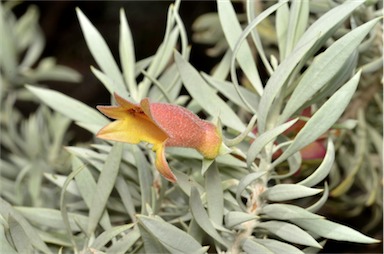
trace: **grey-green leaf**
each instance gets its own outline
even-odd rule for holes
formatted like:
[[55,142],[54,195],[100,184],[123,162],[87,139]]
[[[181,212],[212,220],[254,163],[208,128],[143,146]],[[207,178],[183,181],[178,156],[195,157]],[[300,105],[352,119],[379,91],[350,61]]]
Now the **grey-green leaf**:
[[243,250],[247,253],[252,254],[256,253],[269,254],[275,254],[275,252],[274,252],[263,245],[252,240],[248,238],[248,239],[245,240],[242,246]]
[[331,169],[334,162],[335,156],[335,151],[333,143],[333,142],[329,137],[327,144],[327,150],[322,162],[321,163],[319,167],[309,176],[303,180],[298,183],[299,184],[309,187],[311,187],[317,184],[323,180],[327,177]]
[[206,193],[208,212],[209,216],[214,223],[218,225],[222,224],[224,208],[223,188],[222,187],[220,175],[216,162],[214,161],[208,169],[205,175],[205,183]]
[[243,212],[235,211],[231,211],[227,213],[224,218],[226,227],[231,228],[244,222],[256,219],[259,218],[255,215]]
[[292,184],[279,184],[267,189],[262,195],[267,199],[271,201],[286,201],[294,199],[306,197],[310,196],[315,195],[323,191],[322,189],[315,189],[300,185]]
[[100,174],[97,183],[89,213],[89,222],[87,232],[91,235],[94,231],[102,215],[111,192],[114,186],[119,170],[121,158],[122,157],[123,145],[122,143],[115,143],[110,152],[108,156],[104,165],[103,169]]
[[269,230],[268,231],[281,238],[289,242],[309,246],[320,248],[322,248],[322,247],[313,237],[303,230],[297,226],[290,223],[278,221],[269,221],[265,222],[261,222],[256,226],[262,228]]
[[[236,14],[231,2],[228,0],[222,1],[217,1],[218,12],[223,31],[226,37],[228,43],[232,51],[233,51],[235,47],[242,32],[242,29],[237,18]],[[236,58],[239,64],[253,86],[260,96],[263,92],[262,84],[260,78],[253,56],[252,52],[246,40],[240,47],[239,52]]]
[[169,251],[172,253],[206,253],[206,248],[204,248],[193,238],[185,232],[178,228],[166,222],[155,217],[151,217],[140,215],[139,214],[138,219],[139,223],[156,239]]
[[330,128],[339,118],[342,114],[349,103],[356,89],[359,82],[361,71],[360,71],[354,76],[333,95],[324,103],[318,111],[314,114],[300,131],[295,138],[293,142],[276,161],[274,161],[273,165],[277,165],[294,153],[298,151],[309,144],[313,142]]
[[283,85],[287,83],[289,76],[292,74],[299,63],[303,62],[319,49],[322,45],[332,34],[337,28],[356,8],[364,3],[364,1],[349,1],[330,10],[312,24],[303,35],[292,52],[285,58],[272,75],[268,81],[258,107],[259,124],[258,126],[260,131],[264,132],[267,127],[267,118],[271,108],[271,106],[276,97],[280,92]]
[[320,236],[330,239],[341,241],[345,241],[363,243],[378,243],[379,240],[374,239],[363,234],[353,229],[348,227],[328,220],[322,219],[293,219],[292,222],[299,226]]
[[113,80],[113,84],[115,85],[115,92],[124,97],[128,96],[127,90],[125,87],[123,79],[120,71],[116,63],[108,46],[103,38],[97,30],[79,8],[75,9],[86,41],[89,49],[91,52],[95,60],[104,73]]
[[220,243],[225,246],[227,246],[227,244],[224,240],[219,234],[214,227],[204,207],[200,198],[200,195],[198,191],[194,186],[191,190],[190,202],[190,206],[191,212],[197,223],[203,230],[213,238]]
[[210,115],[215,116],[219,115],[221,120],[223,124],[240,132],[244,131],[246,127],[239,118],[234,112],[213,90],[205,81],[190,63],[187,62],[176,50],[174,55],[176,64],[180,73],[181,78],[186,88],[190,94]]
[[285,107],[281,117],[281,122],[284,122],[318,91],[330,80],[339,73],[346,62],[357,48],[361,42],[377,23],[380,19],[375,19],[362,25],[348,33],[334,43],[315,59],[303,76],[296,88],[293,92]]
[[270,250],[274,253],[281,253],[298,254],[302,254],[304,253],[297,248],[292,245],[276,240],[270,239],[254,239],[254,241],[262,245]]
[[46,104],[53,109],[63,114],[72,120],[80,122],[93,124],[97,125],[101,127],[109,123],[108,119],[94,109],[88,106],[83,103],[63,94],[59,92],[48,89],[31,86],[28,85],[27,88],[29,90],[38,97]]
[[254,140],[249,149],[247,155],[247,166],[249,167],[256,158],[258,155],[266,145],[275,139],[275,138],[286,130],[294,124],[298,119],[294,119],[290,121],[276,127],[263,133]]
[[306,219],[319,219],[323,218],[322,216],[315,214],[312,213],[298,206],[286,204],[271,204],[264,206],[261,211],[261,213],[267,215],[268,217],[280,220],[288,220],[299,219],[297,220]]

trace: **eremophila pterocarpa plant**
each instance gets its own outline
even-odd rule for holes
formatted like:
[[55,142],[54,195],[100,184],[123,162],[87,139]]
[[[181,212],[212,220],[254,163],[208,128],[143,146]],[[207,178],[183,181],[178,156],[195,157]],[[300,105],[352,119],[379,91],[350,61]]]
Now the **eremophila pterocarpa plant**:
[[[44,252],[50,249],[79,253],[313,253],[323,250],[328,239],[374,245],[380,241],[351,228],[329,220],[318,212],[346,181],[359,186],[369,180],[376,183],[372,200],[378,200],[381,194],[379,165],[372,163],[354,170],[370,170],[371,176],[364,178],[364,173],[354,173],[352,180],[347,171],[362,152],[364,161],[379,153],[380,144],[374,137],[368,150],[361,152],[359,146],[361,131],[380,126],[377,122],[368,125],[369,118],[358,110],[356,116],[348,115],[350,102],[358,98],[358,90],[368,72],[378,70],[380,61],[368,61],[380,56],[368,52],[376,42],[381,22],[376,5],[363,1],[328,2],[325,6],[309,1],[269,1],[265,8],[256,8],[256,1],[245,1],[245,16],[240,23],[231,1],[221,0],[217,2],[217,23],[223,36],[213,42],[225,40],[218,52],[226,52],[222,59],[210,74],[198,72],[189,62],[190,50],[184,25],[178,11],[183,2],[177,1],[169,7],[164,38],[154,56],[140,60],[136,60],[134,43],[124,11],[120,12],[119,67],[102,36],[80,9],[76,10],[85,40],[98,66],[90,69],[111,94],[111,100],[97,107],[101,112],[56,91],[29,86],[29,90],[50,107],[66,116],[95,135],[94,144],[87,147],[66,147],[71,155],[71,175],[54,174],[62,188],[59,208],[33,210],[19,207],[18,216],[30,221],[18,226],[21,230],[7,235],[9,248],[15,248],[14,237],[21,231],[34,249]],[[262,22],[274,33],[266,44],[258,29]],[[372,100],[381,101],[380,96],[372,95]],[[375,162],[381,164],[380,156],[373,157]],[[13,206],[3,201],[9,212]],[[32,230],[38,234],[28,239]],[[373,135],[380,136],[380,131],[376,129]]]

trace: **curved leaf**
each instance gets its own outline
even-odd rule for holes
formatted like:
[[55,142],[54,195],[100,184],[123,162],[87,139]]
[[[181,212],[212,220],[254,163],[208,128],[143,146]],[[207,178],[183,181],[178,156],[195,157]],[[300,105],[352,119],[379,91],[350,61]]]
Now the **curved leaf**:
[[[182,230],[162,220],[155,217],[151,217],[140,215],[138,215],[138,221],[153,237],[155,239],[161,243],[166,249],[172,253],[206,253],[206,248],[204,248],[193,238],[188,234]],[[160,250],[156,250],[157,253]]]
[[330,128],[339,118],[342,114],[349,103],[356,89],[359,82],[361,71],[360,71],[354,76],[333,95],[323,104],[319,110],[315,112],[315,113],[304,126],[297,135],[293,141],[293,142],[273,164],[276,165],[283,161],[294,153],[298,151],[309,144],[313,142]]
[[309,188],[304,186],[293,184],[279,184],[267,189],[263,194],[263,197],[271,201],[286,201],[294,199],[306,197],[310,196],[315,195],[323,191],[322,189],[317,189]]
[[320,248],[322,248],[322,247],[313,237],[303,230],[295,225],[294,225],[290,223],[278,221],[268,221],[266,222],[262,222],[257,225],[257,227],[263,228],[268,230],[270,232],[284,240],[293,243],[309,246]]

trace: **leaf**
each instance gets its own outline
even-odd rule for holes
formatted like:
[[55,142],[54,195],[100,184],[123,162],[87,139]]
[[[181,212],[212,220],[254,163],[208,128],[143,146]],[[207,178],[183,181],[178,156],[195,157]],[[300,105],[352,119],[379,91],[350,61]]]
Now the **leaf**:
[[245,211],[247,210],[243,203],[241,199],[241,195],[246,188],[252,183],[260,178],[266,174],[266,172],[254,172],[256,173],[251,173],[242,178],[239,183],[237,187],[236,194],[236,199],[243,211]]
[[225,246],[227,246],[227,244],[224,240],[219,234],[214,227],[207,213],[204,208],[204,207],[200,198],[200,195],[198,191],[195,187],[192,187],[191,191],[190,202],[190,206],[191,212],[198,225],[209,235],[218,242]]
[[[242,32],[242,29],[237,18],[234,8],[229,0],[220,0],[222,1],[217,1],[217,5],[220,22],[227,41],[232,51],[234,50],[235,46],[239,39]],[[253,58],[253,54],[246,40],[240,47],[238,56],[236,58],[240,66],[251,83],[260,96],[263,92],[263,88],[255,62]]]
[[[238,94],[234,86],[234,85],[227,81],[220,80],[214,77],[209,76],[208,74],[202,73],[201,74],[206,81],[226,97],[232,102],[239,106],[248,111],[248,107],[244,103]],[[246,101],[248,101],[252,107],[252,108],[256,108],[260,100],[258,96],[247,89],[243,87],[240,86],[239,89]]]
[[112,253],[110,254],[117,253],[128,253],[128,251],[139,239],[141,235],[140,234],[139,228],[134,228],[134,229],[125,234],[121,239],[113,243],[113,245],[108,248],[106,252],[107,253]]
[[[56,174],[44,173],[44,177],[56,185],[60,187],[62,187],[67,177],[65,176],[60,175]],[[72,181],[68,186],[66,190],[67,191],[72,194],[78,196],[80,195],[79,191],[74,181]]]
[[254,220],[258,218],[258,216],[251,214],[243,212],[235,211],[229,211],[225,216],[225,223],[226,227],[231,228],[240,224],[247,221]]
[[285,53],[288,54],[291,52],[297,42],[300,38],[304,32],[308,23],[309,11],[309,0],[303,0],[301,1],[294,1],[291,3],[288,23],[287,23],[286,43],[285,48],[286,46]]
[[115,184],[116,178],[118,174],[122,155],[123,147],[123,143],[115,143],[110,152],[106,160],[102,171],[101,171],[93,197],[92,202],[89,213],[89,222],[87,231],[90,236],[94,231],[102,215],[107,203],[109,197]]
[[277,165],[284,160],[294,153],[298,151],[309,144],[313,142],[324,133],[337,121],[344,111],[353,95],[356,90],[357,86],[359,82],[361,71],[360,71],[354,76],[343,86],[323,104],[319,110],[315,112],[315,113],[298,133],[292,143],[283,153],[278,159],[274,161],[272,165]]
[[233,111],[212,89],[204,80],[191,64],[188,63],[176,50],[174,55],[176,64],[180,73],[180,75],[185,87],[188,91],[191,96],[212,116],[216,116],[220,115],[220,118],[223,124],[240,132],[244,131],[246,127],[239,118]]
[[34,86],[26,85],[27,89],[31,91],[34,94],[46,104],[53,109],[63,114],[72,120],[85,123],[89,123],[97,125],[101,127],[109,123],[108,119],[100,113],[94,109],[70,97],[53,90],[35,87]]
[[[13,247],[10,242],[9,242],[5,233],[5,229],[4,225],[1,225],[0,230],[0,244],[2,252],[9,254],[16,254],[18,253]],[[2,217],[1,219],[3,219]]]
[[290,14],[290,10],[289,9],[288,4],[286,4],[282,6],[276,11],[276,30],[278,47],[279,51],[280,61],[281,61],[285,58],[287,54],[286,49],[287,39],[288,35],[287,34]]
[[344,241],[362,243],[376,243],[380,242],[380,241],[364,235],[361,233],[353,229],[348,227],[328,220],[322,219],[302,219],[298,220],[293,218],[292,222],[301,227],[316,234],[325,238],[332,239],[340,241]]
[[127,89],[126,88],[120,71],[118,67],[108,46],[103,38],[97,30],[79,8],[76,8],[76,12],[79,20],[82,31],[88,47],[91,53],[98,65],[101,69],[109,78],[113,80],[114,89],[119,95],[124,97],[128,97]]
[[122,8],[120,11],[120,34],[119,47],[120,59],[122,67],[124,79],[129,89],[131,96],[135,101],[139,100],[137,92],[137,86],[135,74],[135,52],[134,45],[131,33],[126,17],[125,13]]
[[325,204],[328,199],[329,194],[329,190],[327,182],[325,182],[323,194],[321,198],[315,203],[311,205],[312,206],[306,208],[307,211],[314,213],[321,209],[324,204]]
[[7,218],[11,215],[23,229],[24,231],[28,236],[30,241],[35,248],[40,251],[44,253],[51,253],[50,249],[48,247],[45,243],[40,237],[37,233],[36,231],[22,215],[8,203],[0,197],[0,213],[3,218]]
[[299,184],[304,186],[311,187],[317,184],[323,180],[327,177],[333,165],[335,158],[335,150],[332,139],[330,138],[329,137],[327,144],[327,150],[322,162],[321,163],[319,167],[309,176],[303,180],[296,184]]
[[286,201],[310,196],[315,195],[323,191],[322,189],[315,189],[306,187],[301,185],[291,184],[279,184],[267,189],[267,190],[261,195],[270,201]]
[[32,245],[28,237],[22,227],[11,214],[8,219],[8,223],[11,239],[12,237],[12,242],[13,242],[18,253],[32,253],[33,251]]
[[138,171],[140,187],[141,201],[141,214],[147,214],[146,207],[147,204],[152,204],[151,189],[151,188],[153,181],[153,175],[152,177],[151,172],[149,169],[148,163],[142,151],[136,146],[131,146],[132,151],[135,159],[136,166]]
[[[21,213],[24,217],[35,224],[55,229],[63,230],[65,227],[60,211],[58,210],[48,208],[26,207],[15,207],[15,209]],[[78,232],[82,230],[86,226],[88,222],[88,218],[86,216],[74,213],[68,213],[69,221],[72,232]]]
[[224,205],[223,190],[219,171],[216,162],[213,162],[206,172],[205,177],[205,185],[207,202],[208,214],[210,219],[217,225],[221,225],[223,220]]
[[278,221],[268,221],[266,222],[262,222],[257,225],[257,227],[263,228],[268,230],[270,232],[282,239],[289,242],[313,247],[322,248],[322,247],[313,237],[303,230],[295,225],[289,223]]
[[103,247],[114,238],[118,235],[128,230],[134,226],[134,224],[127,224],[125,225],[117,226],[105,231],[98,236],[97,237],[94,241],[90,247],[97,249],[101,249]]
[[[151,217],[140,215],[138,215],[138,220],[141,226],[145,228],[152,236],[152,237],[158,241],[171,253],[205,253],[208,248],[203,247],[192,237],[182,230],[166,222],[155,217]],[[156,252],[160,252],[157,249]]]
[[292,52],[284,59],[271,76],[266,85],[258,107],[258,128],[261,133],[266,131],[267,127],[267,118],[271,108],[271,106],[276,97],[281,91],[282,87],[287,83],[289,77],[298,66],[299,63],[303,63],[314,53],[315,53],[342,23],[356,8],[364,3],[364,1],[349,1],[332,9],[323,15],[311,25],[303,35]]
[[256,158],[265,146],[275,139],[276,137],[285,131],[289,128],[294,124],[295,124],[298,119],[294,119],[292,120],[287,122],[283,124],[278,126],[273,129],[263,133],[255,139],[248,150],[247,157],[247,166],[250,167],[252,163]]
[[361,42],[377,23],[380,19],[375,19],[356,28],[338,40],[334,43],[315,59],[303,76],[299,83],[293,92],[285,107],[281,117],[281,122],[284,122],[308,100],[313,96],[336,75],[342,70],[346,62],[357,48]]
[[242,246],[243,250],[247,253],[252,254],[256,253],[269,254],[276,254],[273,251],[265,247],[265,246],[254,241],[249,238],[245,240]]
[[322,216],[315,214],[312,213],[300,207],[294,205],[284,204],[269,204],[265,206],[264,206],[261,211],[262,214],[266,214],[268,217],[280,220],[291,220],[295,219],[299,220],[304,219],[319,219],[323,218]]
[[[88,209],[92,209],[92,203],[94,194],[97,188],[97,185],[95,180],[89,169],[79,158],[72,154],[72,172],[82,168],[82,170],[74,177],[78,190]],[[111,224],[107,210],[105,210],[100,220],[100,224],[105,231],[111,227]],[[70,183],[66,189],[66,190],[70,187]],[[71,150],[67,148],[71,153]]]
[[255,242],[262,245],[267,248],[274,253],[281,253],[298,254],[302,254],[304,253],[297,248],[292,245],[278,241],[279,240],[267,239],[254,239]]

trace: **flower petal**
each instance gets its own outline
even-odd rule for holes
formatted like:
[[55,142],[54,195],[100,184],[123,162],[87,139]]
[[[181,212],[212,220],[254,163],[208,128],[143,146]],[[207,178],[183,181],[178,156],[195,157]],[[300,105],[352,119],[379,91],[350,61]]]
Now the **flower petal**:
[[114,121],[103,128],[98,132],[96,136],[100,138],[116,141],[125,142],[129,143],[134,144],[140,143],[141,141],[150,143],[156,145],[163,143],[168,137],[160,128],[152,122],[145,116],[141,116],[138,114],[129,114],[123,119]]
[[97,109],[105,115],[110,118],[115,119],[122,119],[126,117],[128,113],[127,110],[119,106],[97,106]]
[[155,165],[160,174],[168,180],[172,182],[176,182],[176,177],[172,172],[169,167],[165,157],[165,148],[164,144],[161,144],[161,145],[154,147],[154,148],[156,152],[156,156]]

